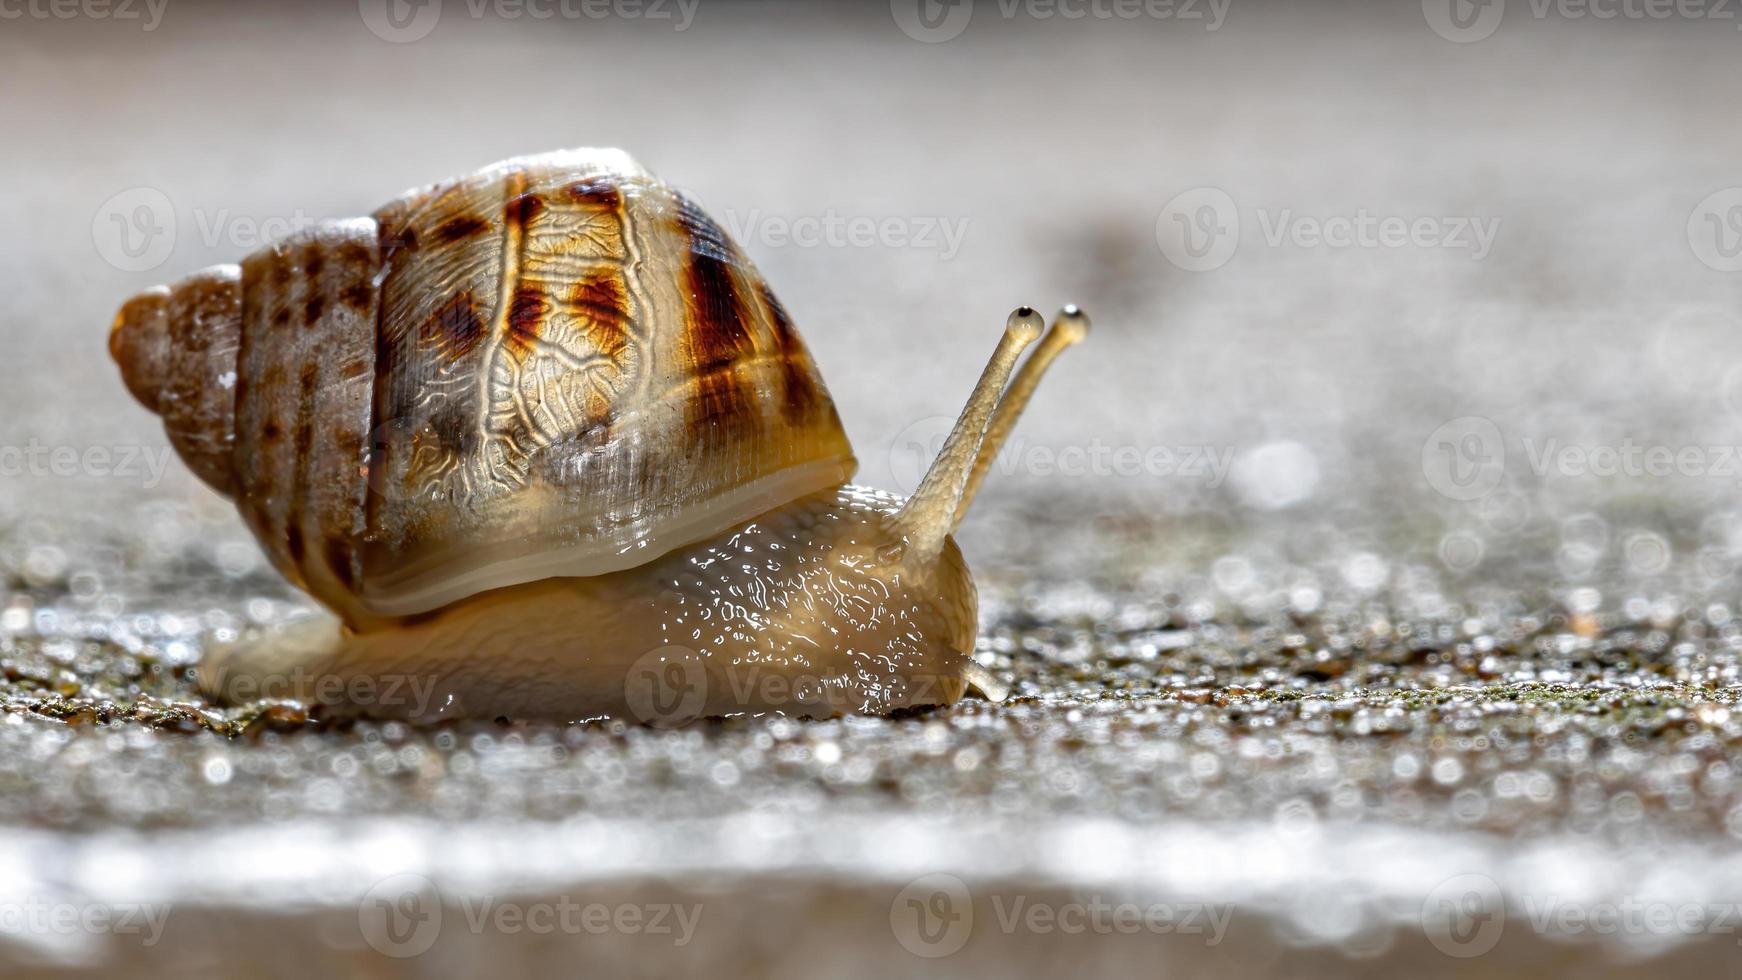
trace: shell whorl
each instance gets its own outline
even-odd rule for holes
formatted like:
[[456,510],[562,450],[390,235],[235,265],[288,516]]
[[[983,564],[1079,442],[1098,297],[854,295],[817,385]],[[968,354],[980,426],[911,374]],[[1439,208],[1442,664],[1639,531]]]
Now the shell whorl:
[[161,416],[172,445],[197,476],[221,493],[230,494],[235,486],[230,470],[242,298],[241,270],[232,265],[214,267],[187,278],[171,288],[158,287],[135,296],[118,312],[110,340],[111,353],[120,365],[126,386],[142,403]]
[[480,591],[557,575],[595,575],[638,565],[796,498],[847,481],[855,465],[832,402],[790,319],[747,258],[702,210],[617,151],[572,151],[507,161],[461,179],[410,192],[366,219],[324,225],[228,266],[134,297],[118,315],[110,346],[131,392],[161,416],[177,451],[206,483],[232,497],[281,572],[354,622],[425,612]]

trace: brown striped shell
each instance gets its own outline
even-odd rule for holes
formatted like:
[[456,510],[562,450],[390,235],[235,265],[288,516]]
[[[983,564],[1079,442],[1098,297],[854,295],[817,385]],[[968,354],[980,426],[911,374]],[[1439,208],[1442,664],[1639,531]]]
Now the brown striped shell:
[[618,150],[579,150],[506,161],[467,177],[408,193],[365,219],[322,225],[245,259],[136,296],[118,314],[110,346],[131,392],[162,418],[175,449],[205,482],[233,499],[279,570],[353,623],[432,610],[478,592],[555,576],[587,576],[633,567],[804,495],[847,482],[856,465],[832,401],[784,309],[744,254],[706,214]]

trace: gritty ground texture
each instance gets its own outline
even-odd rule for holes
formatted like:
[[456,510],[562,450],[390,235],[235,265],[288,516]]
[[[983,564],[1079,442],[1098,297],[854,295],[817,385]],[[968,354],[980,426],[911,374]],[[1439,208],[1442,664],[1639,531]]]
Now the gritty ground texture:
[[[786,976],[806,973],[773,939],[745,942],[744,888],[764,916],[795,915],[890,970],[923,964],[898,919],[905,888],[943,873],[970,882],[982,937],[953,954],[984,968],[1043,955],[1116,971],[1165,951],[1183,966],[1336,969],[1345,955],[1374,969],[1458,967],[1434,890],[1471,887],[1519,917],[1512,945],[1482,945],[1483,963],[1527,972],[1545,962],[1608,964],[1610,957],[1730,955],[1742,924],[1731,920],[1742,795],[1734,765],[1742,742],[1742,624],[1716,596],[1489,582],[1460,596],[1425,566],[1373,571],[1371,552],[1326,567],[1225,554],[1210,578],[1154,570],[1140,583],[1094,580],[1069,566],[1162,547],[1131,525],[1054,526],[1027,514],[1054,545],[1054,566],[986,567],[980,661],[1017,684],[1007,704],[978,701],[899,719],[726,719],[667,732],[626,724],[320,724],[292,702],[217,707],[199,699],[191,677],[203,646],[296,610],[296,597],[261,574],[231,575],[189,553],[170,560],[115,540],[66,553],[62,572],[14,565],[0,648],[0,819],[31,831],[13,843],[12,900],[57,893],[166,909],[161,943],[118,934],[109,955],[48,930],[16,935],[19,958],[68,966],[139,954],[158,967],[215,966],[255,945],[318,937],[334,969],[372,958],[363,894],[414,880],[450,924],[439,938],[461,961],[420,952],[397,964],[413,975],[464,975],[469,939],[510,948],[513,927],[463,930],[491,900],[518,907],[559,900],[701,908],[693,938],[580,933],[590,954],[619,965],[783,962]],[[1095,900],[1227,910],[1222,929],[1129,934],[1111,927],[1099,943],[1034,925],[1001,928],[1019,901],[1056,909]],[[1620,907],[1627,899],[1685,907],[1686,925],[1597,934],[1579,918],[1536,925],[1532,914]],[[128,594],[148,594],[157,568],[176,568],[181,597],[157,596],[149,613],[115,615],[105,591],[81,586],[106,558],[105,579]],[[215,922],[226,941],[204,945]]]
[[[1435,32],[1422,4],[1233,4],[1211,25],[1179,17],[1054,17],[983,3],[957,37],[917,41],[884,6],[702,3],[685,29],[643,17],[538,21],[451,2],[429,34],[400,43],[372,33],[358,7],[172,4],[153,31],[117,19],[0,19],[0,128],[15,135],[0,202],[0,725],[0,973],[458,977],[514,969],[628,976],[1166,975],[1655,975],[1731,968],[1742,933],[1742,320],[1742,211],[1742,130],[1733,125],[1742,32],[1719,18],[1592,18],[1516,3],[1489,37],[1461,44]],[[515,154],[586,144],[622,145],[700,199],[756,260],[805,331],[873,486],[911,490],[1014,304],[1084,303],[1097,327],[1048,380],[960,538],[981,585],[980,663],[1015,682],[1013,698],[888,719],[734,718],[686,727],[330,724],[295,703],[207,704],[194,682],[205,649],[309,608],[269,570],[232,511],[170,461],[157,422],[126,398],[103,348],[113,308],[129,293],[244,254],[290,225],[366,212],[401,190]],[[1431,219],[1415,242],[1325,246],[1325,221]],[[1238,248],[1208,265],[1179,249],[1179,223],[1239,227]],[[884,227],[870,238],[796,243],[792,232],[835,216]]]
[[[806,724],[778,717],[720,720],[673,733],[614,722],[564,726],[325,724],[302,705],[276,700],[221,707],[201,700],[193,681],[201,649],[302,606],[287,586],[204,568],[206,603],[182,609],[165,596],[153,613],[112,616],[75,584],[108,548],[70,558],[64,579],[11,568],[14,587],[0,616],[0,706],[5,712],[0,816],[22,823],[75,830],[119,826],[147,829],[331,815],[418,813],[459,820],[655,813],[691,817],[742,810],[881,812],[892,807],[969,816],[1388,821],[1448,830],[1577,835],[1624,844],[1742,837],[1742,774],[1731,770],[1742,731],[1742,621],[1715,597],[1488,588],[1506,600],[1451,596],[1427,569],[1396,569],[1394,582],[1346,580],[1374,556],[1352,556],[1341,570],[1282,564],[1263,571],[1289,584],[1268,613],[1232,608],[1213,582],[1153,575],[1140,589],[986,568],[980,662],[1016,684],[1004,705],[975,700],[915,717]],[[1098,557],[1162,543],[1059,526],[1043,539]],[[200,581],[197,563],[176,562],[185,582]],[[1254,574],[1237,552],[1218,565]],[[140,576],[122,560],[119,583]]]

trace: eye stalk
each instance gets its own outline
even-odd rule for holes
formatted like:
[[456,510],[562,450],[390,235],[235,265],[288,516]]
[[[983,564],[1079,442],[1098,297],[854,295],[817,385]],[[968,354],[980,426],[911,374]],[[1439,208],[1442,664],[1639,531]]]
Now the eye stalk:
[[1059,354],[1087,337],[1091,319],[1074,304],[1067,304],[1056,316],[1051,327],[1021,368],[999,401],[956,511],[952,531],[960,525],[986,476],[1046,371]]
[[890,531],[897,540],[905,541],[905,558],[925,562],[934,561],[950,532],[959,524],[977,488],[1045,370],[1060,351],[1085,337],[1089,321],[1075,306],[1067,306],[1056,319],[1040,350],[1027,362],[1014,383],[1010,380],[1022,351],[1040,338],[1046,321],[1034,310],[1024,305],[1010,314],[1000,341],[943,448],[912,497],[891,522]]

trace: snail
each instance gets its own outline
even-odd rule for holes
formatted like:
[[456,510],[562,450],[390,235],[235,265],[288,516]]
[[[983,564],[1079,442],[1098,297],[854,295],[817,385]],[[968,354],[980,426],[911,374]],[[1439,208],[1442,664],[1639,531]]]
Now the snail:
[[971,659],[977,632],[975,584],[952,537],[1002,443],[1054,356],[1086,335],[1088,318],[1066,306],[1018,373],[1017,362],[1047,324],[1033,309],[1018,308],[934,463],[909,498],[849,484],[857,464],[828,391],[789,315],[740,248],[696,204],[616,149],[524,156],[403,195],[368,218],[320,224],[243,259],[134,296],[117,313],[109,344],[128,390],[161,419],[176,453],[206,485],[231,499],[278,571],[325,607],[321,613],[214,648],[197,667],[203,691],[221,702],[276,695],[312,700],[329,713],[405,718],[630,719],[654,724],[767,710],[814,717],[955,703],[969,687],[1002,700],[1004,685]]

